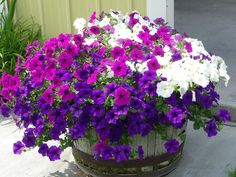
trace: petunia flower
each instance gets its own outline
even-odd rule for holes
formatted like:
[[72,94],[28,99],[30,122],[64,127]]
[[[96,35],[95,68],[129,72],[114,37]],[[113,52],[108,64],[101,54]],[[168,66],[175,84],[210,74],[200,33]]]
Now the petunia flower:
[[128,105],[130,101],[130,94],[128,90],[122,87],[119,87],[119,88],[115,90],[115,103],[117,106]]

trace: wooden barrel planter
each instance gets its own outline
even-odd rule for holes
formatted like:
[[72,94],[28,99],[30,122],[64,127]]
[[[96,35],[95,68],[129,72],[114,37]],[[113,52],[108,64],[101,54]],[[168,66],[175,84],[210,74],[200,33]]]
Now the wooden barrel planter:
[[96,177],[116,177],[135,176],[152,177],[150,176],[160,177],[165,175],[171,172],[177,167],[178,163],[181,158],[185,140],[185,137],[186,123],[183,128],[179,129],[169,128],[168,131],[168,137],[176,139],[181,143],[179,150],[173,154],[168,154],[164,147],[165,142],[158,133],[152,132],[148,135],[144,137],[138,136],[134,137],[130,147],[137,149],[138,145],[142,145],[145,153],[143,160],[137,159],[131,159],[128,161],[118,163],[113,160],[103,160],[100,158],[95,160],[93,156],[93,147],[91,147],[87,139],[80,139],[74,142],[73,153],[75,159],[79,168],[87,174]]

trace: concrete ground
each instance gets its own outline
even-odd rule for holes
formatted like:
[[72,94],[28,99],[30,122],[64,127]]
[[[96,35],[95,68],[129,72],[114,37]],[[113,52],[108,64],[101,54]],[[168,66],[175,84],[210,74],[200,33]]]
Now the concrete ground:
[[[236,167],[236,154],[235,150],[236,144],[236,127],[225,126],[222,132],[217,136],[209,139],[204,131],[193,131],[191,122],[188,126],[186,144],[184,148],[184,153],[183,158],[175,171],[171,173],[168,177],[227,177],[228,171],[234,167]],[[87,177],[83,173],[78,170],[75,163],[70,149],[68,149],[64,152],[61,161],[51,162],[46,158],[41,157],[41,155],[37,153],[37,149],[23,153],[22,155],[14,155],[12,151],[12,144],[21,139],[21,133],[10,120],[5,120],[0,123],[0,176],[3,177]]]
[[187,32],[191,37],[196,38],[202,41],[208,51],[220,56],[223,58],[228,66],[228,72],[231,78],[228,87],[226,88],[222,85],[220,86],[219,91],[221,95],[222,103],[230,105],[236,107],[236,31],[236,24],[235,20],[236,16],[236,0],[175,0],[175,28],[180,32]]

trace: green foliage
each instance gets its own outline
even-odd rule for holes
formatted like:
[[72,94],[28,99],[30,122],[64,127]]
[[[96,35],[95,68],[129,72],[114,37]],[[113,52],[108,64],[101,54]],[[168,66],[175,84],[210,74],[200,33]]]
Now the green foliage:
[[159,112],[164,112],[165,113],[169,111],[170,107],[166,104],[164,99],[161,97],[157,97],[156,100],[156,107]]
[[[17,56],[23,56],[25,52],[25,49],[28,43],[31,43],[36,40],[41,40],[41,31],[40,26],[33,21],[33,19],[29,19],[25,20],[20,19],[16,21],[14,21],[14,17],[16,6],[17,0],[12,0],[9,6],[8,14],[5,17],[5,13],[4,11],[0,12],[0,40],[0,77],[4,70],[8,73],[14,73],[14,70]],[[0,3],[2,3],[6,0],[4,0]]]
[[229,176],[230,177],[236,177],[236,168],[231,170],[230,169]]

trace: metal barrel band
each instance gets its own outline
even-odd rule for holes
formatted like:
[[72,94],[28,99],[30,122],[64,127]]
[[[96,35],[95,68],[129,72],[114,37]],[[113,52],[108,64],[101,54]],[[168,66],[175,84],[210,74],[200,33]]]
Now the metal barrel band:
[[73,148],[73,155],[76,157],[78,157],[85,162],[87,162],[91,164],[99,167],[112,168],[138,168],[147,166],[151,166],[175,159],[183,149],[184,143],[182,143],[178,151],[172,154],[165,153],[154,157],[148,157],[142,160],[138,159],[130,160],[118,163],[114,160],[113,159],[109,160],[104,160],[100,158],[99,157],[96,161],[92,155],[85,153],[75,148]]
[[78,163],[78,168],[82,170],[85,173],[94,177],[161,177],[165,176],[170,173],[177,168],[181,159],[180,157],[179,159],[175,161],[167,166],[153,171],[145,172],[135,174],[129,173],[131,174],[112,174],[104,173],[92,170],[87,167],[83,165]]

